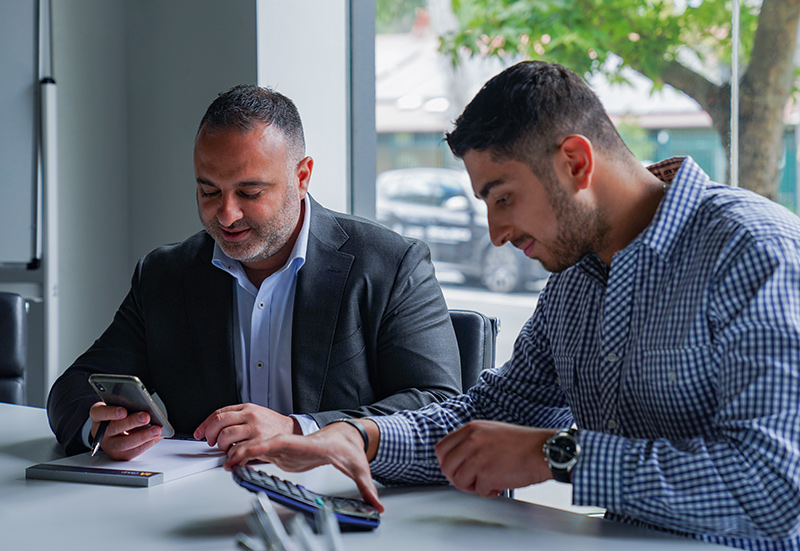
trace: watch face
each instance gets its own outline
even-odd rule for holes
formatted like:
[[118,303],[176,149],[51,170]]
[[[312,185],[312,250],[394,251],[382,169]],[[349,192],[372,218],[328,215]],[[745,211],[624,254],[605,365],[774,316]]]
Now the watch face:
[[547,448],[547,453],[550,464],[555,467],[565,466],[576,456],[577,450],[577,443],[574,438],[563,436],[559,436],[553,440]]

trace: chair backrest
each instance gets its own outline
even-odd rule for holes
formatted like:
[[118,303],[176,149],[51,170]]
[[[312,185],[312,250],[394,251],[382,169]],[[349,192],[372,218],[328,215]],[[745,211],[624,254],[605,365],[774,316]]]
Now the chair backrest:
[[499,320],[471,310],[456,310],[450,309],[450,314],[457,340],[461,362],[462,386],[464,392],[476,384],[482,371],[494,367],[496,337],[499,330]]
[[27,305],[25,301],[19,294],[0,292],[0,402],[19,404],[25,404],[24,387],[24,381],[27,347]]

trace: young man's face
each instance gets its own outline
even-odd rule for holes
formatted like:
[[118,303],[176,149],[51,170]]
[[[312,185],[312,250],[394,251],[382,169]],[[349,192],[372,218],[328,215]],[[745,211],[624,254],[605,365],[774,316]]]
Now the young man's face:
[[469,150],[462,158],[470,176],[474,194],[487,203],[490,237],[496,247],[508,242],[521,249],[528,257],[538,259],[547,271],[556,272],[561,271],[577,263],[588,253],[596,252],[607,233],[607,221],[602,211],[579,203],[567,190],[564,184],[554,176],[546,181],[536,176],[525,163],[515,160],[495,160],[488,151]]
[[199,216],[205,228],[229,257],[240,261],[246,266],[257,268],[287,244],[299,222],[302,200],[306,194],[312,161],[307,157],[296,166],[291,162],[286,141],[282,132],[266,125],[260,125],[249,131],[230,129],[201,130],[195,142],[194,161]]

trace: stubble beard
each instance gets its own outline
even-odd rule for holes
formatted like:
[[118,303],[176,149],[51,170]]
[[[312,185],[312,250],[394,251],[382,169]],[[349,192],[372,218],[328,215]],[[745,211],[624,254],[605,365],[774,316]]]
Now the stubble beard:
[[[239,220],[231,226],[227,227],[222,226],[215,217],[210,220],[202,220],[203,226],[229,258],[246,263],[253,263],[262,261],[276,254],[287,244],[298,222],[300,211],[300,202],[288,195],[277,215],[272,219],[260,224],[254,222],[246,218]],[[226,241],[222,232],[223,227],[228,231],[246,229],[250,229],[250,234],[243,242],[234,242]]]
[[543,267],[550,272],[559,272],[577,264],[588,254],[598,252],[604,248],[610,229],[608,218],[604,210],[599,207],[593,209],[583,205],[569,198],[565,191],[555,180],[554,176],[545,186],[549,199],[555,213],[558,226],[557,237],[551,249],[551,258],[540,260]]

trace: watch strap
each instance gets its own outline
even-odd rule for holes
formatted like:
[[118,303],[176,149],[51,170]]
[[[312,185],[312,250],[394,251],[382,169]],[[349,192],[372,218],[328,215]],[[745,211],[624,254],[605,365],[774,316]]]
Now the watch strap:
[[369,438],[366,430],[364,426],[363,426],[352,418],[341,418],[328,423],[328,425],[335,423],[342,422],[346,423],[352,426],[358,430],[360,434],[364,444],[364,452],[368,454],[369,446]]

